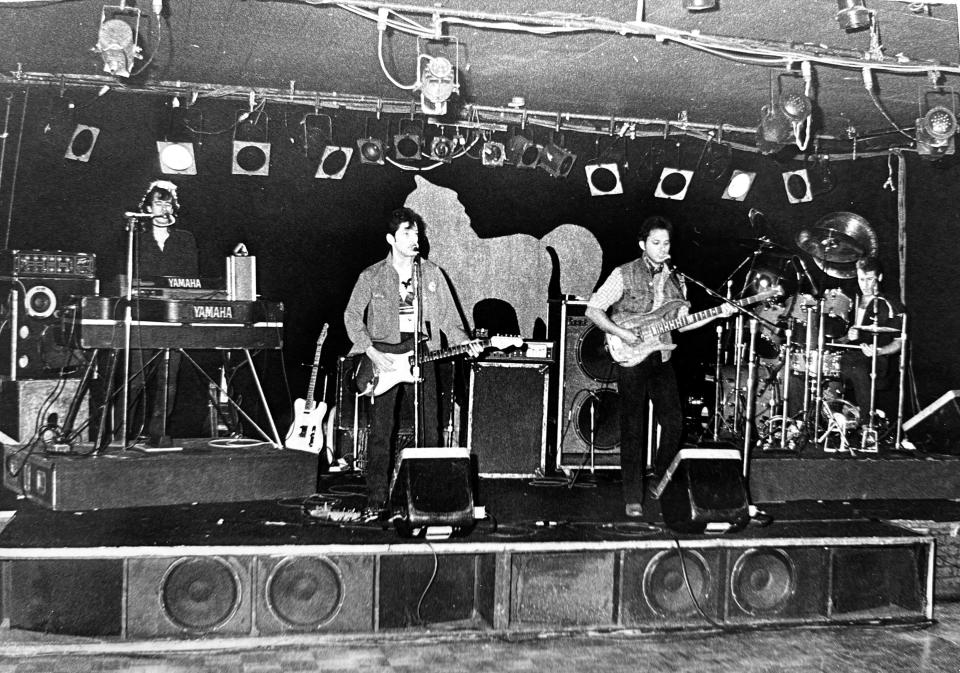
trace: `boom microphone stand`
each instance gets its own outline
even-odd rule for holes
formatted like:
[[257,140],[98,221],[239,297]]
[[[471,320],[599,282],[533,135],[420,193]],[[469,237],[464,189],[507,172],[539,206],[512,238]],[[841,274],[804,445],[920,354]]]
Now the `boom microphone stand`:
[[413,359],[414,425],[414,447],[421,447],[421,428],[422,418],[421,399],[422,387],[420,341],[422,310],[422,295],[421,288],[422,280],[419,254],[413,258],[412,278],[414,331]]

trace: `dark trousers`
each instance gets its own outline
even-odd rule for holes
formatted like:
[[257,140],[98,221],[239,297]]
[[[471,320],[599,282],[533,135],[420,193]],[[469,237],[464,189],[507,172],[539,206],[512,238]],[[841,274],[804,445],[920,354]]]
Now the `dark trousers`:
[[[369,408],[369,430],[366,448],[366,480],[368,500],[375,507],[387,502],[389,495],[388,491],[393,459],[393,441],[404,418],[412,424],[414,413],[414,393],[413,384],[401,384],[375,398]],[[421,417],[419,446],[439,446],[440,430],[440,416],[438,409],[437,363],[427,363],[421,367],[422,384],[420,401]]]
[[[841,380],[852,389],[854,397],[860,411],[860,419],[862,424],[869,423],[872,360],[859,351],[850,350],[842,353],[840,362]],[[877,379],[876,390],[880,391],[889,388],[888,372],[889,368],[889,356],[881,356],[877,363]]]
[[644,470],[648,412],[648,399],[653,402],[655,419],[661,426],[660,441],[654,463],[654,469],[660,476],[664,473],[679,450],[683,423],[681,404],[675,373],[671,362],[663,362],[660,353],[654,353],[636,367],[618,367],[618,382],[620,399],[621,467],[625,502],[642,503],[644,492]]
[[[169,364],[165,363],[164,351],[130,349],[130,371],[129,394],[130,404],[128,432],[135,437],[143,429],[153,442],[170,433],[168,423],[173,411],[177,393],[177,381],[182,359],[182,352],[174,349],[169,350]],[[150,361],[154,354],[157,358]]]

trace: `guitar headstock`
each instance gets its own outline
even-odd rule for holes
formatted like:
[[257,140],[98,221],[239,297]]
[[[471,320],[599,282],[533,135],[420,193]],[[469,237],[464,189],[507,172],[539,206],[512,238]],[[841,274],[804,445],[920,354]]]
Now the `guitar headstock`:
[[501,350],[513,347],[518,347],[522,346],[524,342],[521,336],[515,335],[498,335],[490,338],[490,347]]
[[319,350],[322,346],[324,342],[327,337],[329,327],[329,323],[324,323],[323,328],[322,326],[321,332],[317,340],[317,349]]

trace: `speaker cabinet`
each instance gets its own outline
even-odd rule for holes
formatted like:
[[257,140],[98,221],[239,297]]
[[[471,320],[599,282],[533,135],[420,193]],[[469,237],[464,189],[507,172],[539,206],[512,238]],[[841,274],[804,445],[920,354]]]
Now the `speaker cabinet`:
[[684,533],[702,533],[709,524],[726,524],[728,528],[739,529],[749,521],[747,494],[742,476],[742,463],[739,451],[732,449],[681,449],[654,491],[659,497],[664,523],[672,530]]
[[817,622],[827,621],[827,610],[829,549],[822,547],[799,547],[771,546],[728,550],[727,555],[728,588],[725,610],[727,624]]
[[682,551],[675,548],[647,549],[625,552],[622,567],[621,623],[625,626],[650,625],[660,628],[679,628],[690,624],[709,625],[709,620],[722,621],[721,611],[725,581],[722,555],[719,550],[686,546]]
[[510,623],[515,626],[542,624],[561,626],[609,625],[613,623],[613,599],[615,556],[613,552],[584,552],[575,553],[513,554],[512,561],[510,604]]
[[366,555],[314,556],[258,557],[257,562],[258,589],[255,604],[257,629],[262,635],[291,632],[368,632],[374,629],[373,617],[375,557]]
[[62,427],[72,403],[78,405],[73,424],[74,430],[83,426],[89,419],[89,400],[87,394],[81,399],[76,399],[80,381],[75,379],[59,380],[34,380],[26,379],[14,381],[6,380],[0,382],[0,431],[23,444],[35,437],[41,437],[44,426]]
[[493,626],[495,579],[495,558],[493,554],[421,554],[417,555],[387,555],[381,557],[379,579],[379,629],[421,627],[444,624],[483,629]]
[[429,447],[425,448],[408,448],[400,452],[396,479],[391,488],[391,502],[402,510],[402,518],[395,522],[397,529],[401,535],[407,537],[422,534],[431,535],[431,529],[448,527],[457,532],[468,532],[474,525],[473,473],[469,452],[464,448]]
[[64,344],[67,340],[61,337],[61,311],[69,302],[71,296],[96,294],[98,285],[95,279],[23,277],[15,280],[5,279],[0,281],[0,342],[4,345],[0,362],[0,375],[13,379],[26,378],[56,378],[79,375],[81,362],[78,352]]
[[177,558],[130,558],[127,563],[126,635],[130,637],[197,636],[212,634],[227,635],[246,635],[251,631],[251,583],[250,558],[240,558],[212,556],[190,556]]
[[928,451],[956,454],[960,452],[960,401],[960,390],[950,390],[909,419],[903,423],[903,430],[918,447]]
[[605,348],[604,333],[584,315],[586,301],[564,301],[561,310],[560,361],[559,365],[560,377],[557,417],[557,468],[575,468],[590,464],[592,450],[594,467],[600,469],[620,469],[619,395],[617,389],[617,368]]
[[547,404],[549,388],[549,366],[542,363],[507,363],[477,361],[470,368],[468,439],[467,447],[476,459],[480,477],[530,477],[545,468],[547,444]]

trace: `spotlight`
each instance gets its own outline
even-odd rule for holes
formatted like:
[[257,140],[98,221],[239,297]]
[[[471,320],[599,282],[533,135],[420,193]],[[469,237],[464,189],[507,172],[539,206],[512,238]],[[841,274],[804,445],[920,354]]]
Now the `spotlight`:
[[495,141],[486,141],[482,147],[481,156],[482,166],[500,167],[504,165],[506,153],[506,149],[503,143]]
[[[269,175],[269,170],[271,146],[269,142],[265,142],[269,134],[269,124],[267,114],[261,110],[250,116],[254,113],[238,113],[236,125],[234,129],[233,149],[232,174],[237,175],[265,176]],[[244,135],[262,137],[264,141],[238,139],[238,135]]]
[[551,176],[565,178],[570,172],[576,160],[576,155],[552,141],[542,147],[540,154],[540,161],[538,165]]
[[693,12],[696,11],[702,11],[714,9],[716,8],[716,0],[683,0],[682,5],[683,9]]
[[447,113],[447,102],[452,95],[460,89],[457,79],[457,71],[448,59],[441,56],[433,56],[420,54],[421,66],[419,86],[421,93],[421,107],[424,114],[441,116]]
[[793,204],[813,201],[808,172],[805,168],[795,171],[782,172],[782,177],[788,201]]
[[757,131],[757,141],[758,147],[763,154],[771,154],[778,151],[795,140],[798,127],[809,117],[812,109],[812,103],[807,96],[798,93],[782,94],[778,100],[761,108],[761,121]]
[[[122,6],[103,6],[97,45],[92,49],[101,55],[104,65],[104,71],[116,77],[129,77],[135,59],[141,57],[141,48],[137,45],[139,34],[140,9]],[[107,19],[107,9],[118,10],[112,13],[113,18]],[[120,16],[135,19],[135,25],[131,26],[129,22]]]
[[431,139],[429,153],[430,158],[446,163],[450,163],[455,149],[455,143],[453,139],[443,136],[437,136]]
[[384,154],[383,141],[378,138],[369,137],[356,140],[361,164],[373,164],[384,165]]
[[585,166],[585,171],[588,185],[592,196],[616,195],[623,194],[623,188],[618,164],[614,163],[599,163]]
[[343,178],[348,167],[354,151],[352,147],[338,146],[327,146],[324,150],[314,178],[339,180]]
[[872,12],[865,7],[863,0],[838,0],[838,11],[836,15],[837,20],[841,29],[850,32],[859,30],[870,26],[872,16]]
[[197,175],[197,171],[195,159],[195,151],[193,143],[181,142],[157,141],[156,145],[161,173],[168,174]]
[[655,197],[676,200],[683,200],[685,197],[694,173],[693,171],[670,168],[662,168],[662,170],[659,182],[655,192]]
[[75,129],[64,155],[66,159],[83,162],[88,162],[98,138],[100,132],[99,128],[82,124],[78,124]]
[[937,158],[941,156],[955,154],[955,135],[957,131],[957,120],[955,114],[949,109],[942,105],[938,105],[928,110],[924,115],[916,120],[916,139],[918,155]]
[[755,179],[757,173],[734,169],[732,173],[729,181],[722,195],[723,199],[739,201],[743,201],[750,190]]
[[394,155],[396,159],[406,161],[420,160],[422,157],[423,121],[409,120],[401,120],[399,127],[399,133],[394,135]]
[[541,147],[529,139],[521,135],[514,135],[509,140],[507,146],[507,160],[518,168],[525,169],[532,169],[536,167],[541,158]]

